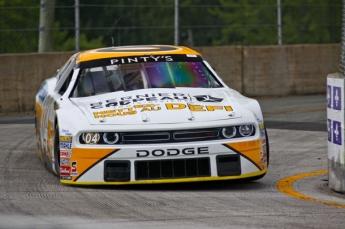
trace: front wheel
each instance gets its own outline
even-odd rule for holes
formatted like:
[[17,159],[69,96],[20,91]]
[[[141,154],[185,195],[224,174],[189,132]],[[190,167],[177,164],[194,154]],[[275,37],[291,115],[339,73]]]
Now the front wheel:
[[58,124],[56,124],[55,132],[54,149],[54,160],[55,172],[58,177],[60,177],[60,142],[59,131]]

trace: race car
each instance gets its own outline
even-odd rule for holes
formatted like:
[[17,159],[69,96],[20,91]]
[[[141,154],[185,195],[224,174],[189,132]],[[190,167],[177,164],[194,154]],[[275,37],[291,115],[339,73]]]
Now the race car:
[[164,45],[140,45],[102,48],[75,53],[54,76],[45,80],[36,95],[35,122],[38,156],[49,171],[57,175],[63,184],[89,185],[117,185],[190,182],[239,179],[256,180],[262,178],[268,170],[269,158],[269,147],[267,134],[260,105],[256,100],[248,98],[227,86],[201,54],[187,47]]

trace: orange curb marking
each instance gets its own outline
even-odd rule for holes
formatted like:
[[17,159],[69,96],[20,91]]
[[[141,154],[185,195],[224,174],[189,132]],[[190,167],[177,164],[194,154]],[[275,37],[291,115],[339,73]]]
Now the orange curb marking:
[[280,180],[276,183],[276,185],[279,191],[287,195],[298,199],[305,200],[322,204],[330,206],[334,206],[338,207],[345,208],[345,204],[340,204],[335,202],[325,201],[319,200],[303,194],[298,192],[297,191],[293,189],[292,184],[297,180],[308,177],[326,174],[329,170],[321,170],[319,171],[318,171],[302,174],[297,175],[284,178]]

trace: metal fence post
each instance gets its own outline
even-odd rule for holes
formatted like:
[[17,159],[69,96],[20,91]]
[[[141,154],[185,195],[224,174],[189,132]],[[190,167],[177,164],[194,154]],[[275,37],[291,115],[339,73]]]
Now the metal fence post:
[[80,0],[75,0],[75,45],[76,51],[80,51],[80,11],[79,6],[80,8],[79,1]]
[[341,49],[340,64],[340,68],[339,72],[343,75],[345,76],[345,0],[343,0],[342,18],[342,30],[341,45]]
[[282,28],[281,13],[281,0],[277,0],[277,15],[278,19],[277,17],[278,23],[278,44],[281,45],[282,45]]
[[174,29],[174,45],[178,45],[179,42],[178,41],[179,36],[178,35],[179,27],[178,29],[179,21],[179,0],[175,0],[175,12]]

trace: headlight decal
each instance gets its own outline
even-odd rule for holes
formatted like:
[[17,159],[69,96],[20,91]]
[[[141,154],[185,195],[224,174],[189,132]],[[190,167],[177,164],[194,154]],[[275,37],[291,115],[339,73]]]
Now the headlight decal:
[[99,142],[100,138],[100,134],[96,132],[97,133],[87,132],[82,134],[82,138],[86,145],[87,144],[97,144]]

